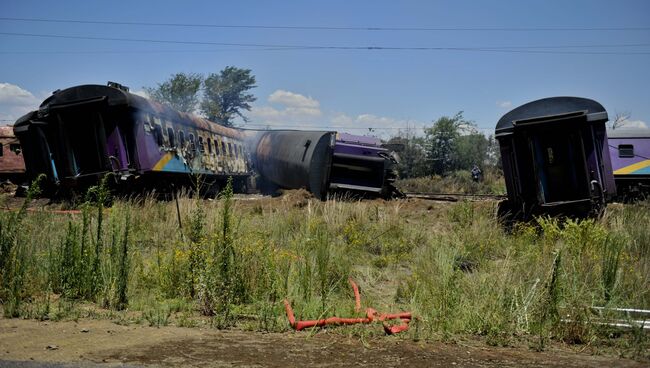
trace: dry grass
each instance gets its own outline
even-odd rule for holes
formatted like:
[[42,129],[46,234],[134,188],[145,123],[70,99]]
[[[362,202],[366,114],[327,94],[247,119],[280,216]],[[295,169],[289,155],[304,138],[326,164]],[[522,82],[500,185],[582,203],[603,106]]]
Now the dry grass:
[[[63,262],[65,241],[71,237],[68,223],[79,228],[71,241],[77,246],[82,242],[83,215],[56,215],[45,210],[25,213],[9,258],[14,260],[12,272],[3,269],[1,298],[5,307],[12,294],[20,301],[13,315],[34,318],[63,318],[67,315],[117,318],[122,323],[147,322],[152,325],[176,324],[186,326],[209,324],[219,327],[237,326],[261,330],[283,331],[288,328],[281,301],[289,297],[299,318],[354,314],[347,278],[351,276],[361,285],[364,305],[387,311],[409,310],[420,316],[418,327],[403,335],[408,338],[451,339],[468,334],[484,336],[488,344],[505,345],[525,342],[541,350],[549,339],[596,348],[613,345],[622,354],[648,358],[648,335],[631,331],[622,333],[597,325],[586,307],[593,305],[650,309],[650,204],[611,206],[603,220],[561,223],[550,219],[540,219],[538,224],[521,225],[508,234],[497,225],[494,202],[439,203],[414,200],[394,201],[352,201],[343,199],[321,202],[293,192],[279,198],[231,199],[200,201],[184,195],[178,200],[183,227],[179,229],[175,202],[159,202],[150,197],[116,201],[105,213],[105,226],[99,231],[104,247],[100,258],[101,270],[97,293],[64,293],[59,274],[67,264],[83,264],[84,256],[73,262]],[[128,227],[127,312],[113,312],[119,278],[113,244],[120,244]],[[91,250],[97,238],[97,213],[92,204],[87,216]],[[338,329],[343,332],[361,336],[379,331],[358,326]],[[0,214],[4,228],[8,217],[7,212]],[[92,313],[80,305],[96,305]]]

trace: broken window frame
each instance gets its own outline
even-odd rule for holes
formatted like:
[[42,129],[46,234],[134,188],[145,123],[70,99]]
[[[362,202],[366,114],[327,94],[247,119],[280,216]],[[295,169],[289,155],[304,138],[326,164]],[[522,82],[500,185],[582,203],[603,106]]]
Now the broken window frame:
[[188,139],[189,145],[189,150],[193,152],[197,151],[196,150],[196,144],[195,137],[193,133],[189,133]]
[[156,143],[159,147],[163,147],[164,145],[164,137],[163,133],[162,126],[153,115],[149,115],[148,117],[150,128],[151,126],[152,134]]
[[185,147],[185,143],[186,143],[185,139],[185,135],[183,131],[181,130],[178,131],[178,135],[179,147],[182,149],[186,148]]
[[205,148],[203,136],[199,135],[198,138],[198,145],[199,151],[201,154],[205,153]]
[[9,150],[14,153],[14,154],[19,155],[22,150],[21,149],[21,145],[17,143],[10,143],[9,146]]
[[173,127],[169,126],[167,128],[167,133],[168,137],[169,145],[171,148],[176,148],[176,141],[174,133]]

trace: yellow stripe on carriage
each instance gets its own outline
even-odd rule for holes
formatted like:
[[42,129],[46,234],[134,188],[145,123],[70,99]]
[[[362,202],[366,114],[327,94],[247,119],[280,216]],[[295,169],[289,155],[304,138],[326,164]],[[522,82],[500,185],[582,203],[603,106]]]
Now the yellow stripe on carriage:
[[172,153],[168,152],[156,163],[152,169],[154,171],[162,171],[165,166],[173,157]]
[[650,166],[650,160],[645,160],[640,162],[639,162],[622,168],[614,171],[614,174],[618,175],[623,174],[629,174],[635,172],[635,171],[643,169]]

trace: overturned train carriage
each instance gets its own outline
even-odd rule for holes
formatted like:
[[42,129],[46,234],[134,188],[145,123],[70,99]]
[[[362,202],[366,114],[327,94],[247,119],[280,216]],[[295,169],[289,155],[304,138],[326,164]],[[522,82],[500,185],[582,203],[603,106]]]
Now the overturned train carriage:
[[98,178],[110,172],[131,190],[133,184],[164,188],[166,184],[177,182],[189,183],[194,176],[187,174],[199,174],[218,182],[231,175],[237,180],[244,180],[249,173],[248,162],[241,131],[230,129],[191,115],[182,113],[128,92],[127,88],[120,86],[81,85],[56,92],[42,103],[39,109],[20,118],[14,126],[14,132],[21,142],[23,149],[28,178],[32,179],[41,173],[45,173],[50,188],[80,188],[96,183]]
[[393,185],[396,178],[396,170],[397,158],[380,144],[378,139],[326,131],[299,131],[286,130],[258,132],[257,138],[253,142],[255,168],[263,179],[284,188],[294,189],[303,188],[307,189],[320,199],[325,199],[328,193],[345,191],[387,198],[392,196],[397,192]]
[[499,143],[508,196],[507,201],[500,203],[499,214],[507,219],[528,219],[536,215],[561,215],[573,217],[582,217],[599,214],[616,193],[606,134],[605,123],[608,119],[606,110],[597,102],[589,99],[573,97],[554,97],[534,101],[518,107],[504,115],[496,125],[496,137]]

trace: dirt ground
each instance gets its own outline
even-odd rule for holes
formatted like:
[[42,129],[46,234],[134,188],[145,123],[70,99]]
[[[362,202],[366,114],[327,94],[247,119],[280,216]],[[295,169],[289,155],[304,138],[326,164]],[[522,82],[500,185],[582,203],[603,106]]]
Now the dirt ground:
[[386,337],[366,341],[326,332],[312,334],[305,332],[270,334],[242,331],[221,331],[213,329],[167,327],[121,326],[108,321],[96,320],[80,320],[76,322],[42,322],[30,320],[0,319],[0,366],[17,361],[27,361],[32,366],[49,366],[49,362],[64,362],[69,363],[141,366],[226,367],[277,367],[300,366],[331,367],[514,367],[644,367],[645,363],[612,357],[594,356],[553,348],[543,352],[537,352],[522,348],[492,348],[480,343],[469,343],[446,344],[438,342],[415,342]]

